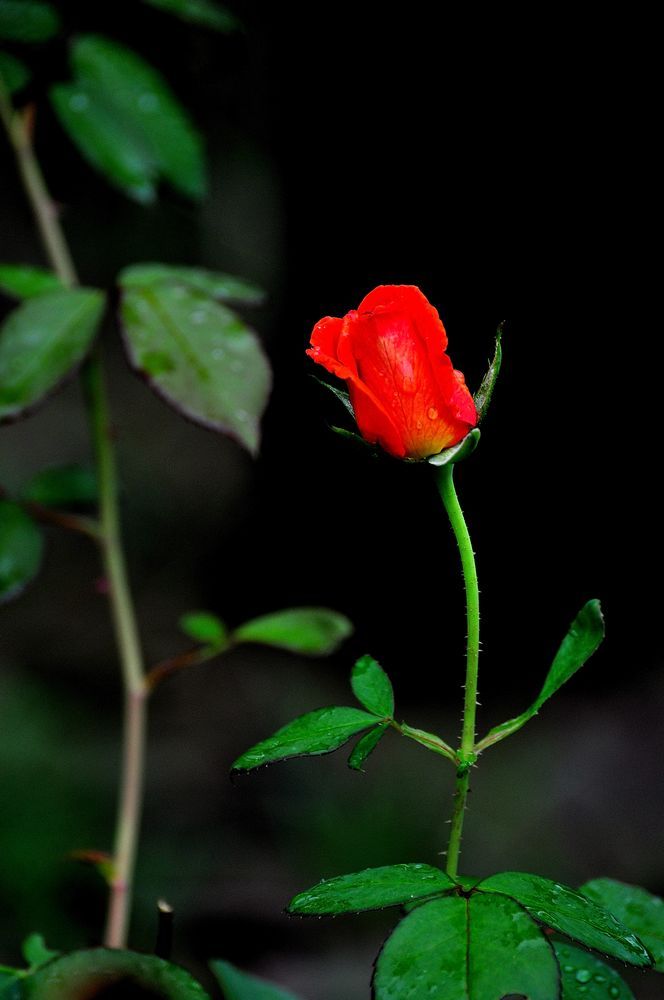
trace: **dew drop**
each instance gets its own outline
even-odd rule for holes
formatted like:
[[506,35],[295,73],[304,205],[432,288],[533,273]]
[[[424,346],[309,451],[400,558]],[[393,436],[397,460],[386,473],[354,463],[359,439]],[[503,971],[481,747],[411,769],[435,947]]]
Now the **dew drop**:
[[423,422],[421,420],[417,420],[416,422],[416,426],[418,430],[421,430],[423,426]]
[[207,314],[205,310],[200,309],[193,311],[190,318],[192,323],[197,324],[204,323],[207,317]]
[[596,983],[601,984],[605,983],[607,981],[605,976],[604,976],[600,974],[595,974],[593,978]]
[[588,983],[592,978],[592,974],[589,970],[585,969],[580,969],[576,974],[575,979],[580,983]]
[[570,965],[565,965],[564,967],[564,971],[568,973],[570,973],[574,971],[574,966]]
[[247,422],[249,414],[245,410],[241,409],[237,409],[235,412],[235,416],[238,421],[243,422]]
[[620,997],[620,990],[617,986],[613,985],[609,989],[609,997],[616,998]]
[[212,356],[214,360],[221,360],[224,358],[225,354],[224,350],[220,348],[217,348],[212,351]]
[[415,392],[415,384],[414,379],[408,376],[403,376],[402,388],[403,392],[407,394],[411,394]]
[[157,95],[151,92],[147,92],[140,95],[138,99],[138,106],[141,111],[148,112],[154,112],[159,106],[159,99]]
[[433,421],[436,420],[438,416],[438,412],[436,408],[430,407],[427,412],[428,418]]
[[70,109],[76,112],[81,112],[87,109],[89,105],[89,99],[86,94],[79,93],[72,95],[69,101]]

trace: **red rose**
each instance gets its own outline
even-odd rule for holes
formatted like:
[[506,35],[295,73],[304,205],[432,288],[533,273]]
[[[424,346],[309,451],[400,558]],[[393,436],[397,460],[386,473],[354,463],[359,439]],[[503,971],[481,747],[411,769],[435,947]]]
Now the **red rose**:
[[476,407],[461,372],[454,369],[446,352],[447,336],[437,311],[415,285],[383,285],[376,288],[364,298],[358,309],[348,312],[344,318],[326,317],[315,325],[307,354],[333,374],[347,382],[360,434],[370,443],[377,443],[397,458],[423,459],[459,442],[478,422]]

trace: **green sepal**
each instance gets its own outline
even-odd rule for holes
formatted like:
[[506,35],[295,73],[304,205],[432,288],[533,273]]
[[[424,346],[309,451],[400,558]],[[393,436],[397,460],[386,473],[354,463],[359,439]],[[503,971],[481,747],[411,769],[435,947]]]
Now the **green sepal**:
[[348,759],[348,767],[357,771],[364,771],[363,765],[373,752],[389,727],[389,723],[386,722],[376,726],[360,738],[353,749]]
[[600,878],[588,882],[580,887],[579,892],[607,910],[638,935],[653,957],[655,971],[664,972],[664,900],[642,888],[607,878]]
[[498,378],[502,361],[502,351],[501,340],[504,327],[504,323],[500,323],[496,333],[494,355],[489,367],[483,378],[479,388],[474,396],[474,401],[477,412],[478,419],[478,423],[481,423],[485,417],[490,404],[494,388]]
[[224,1000],[299,1000],[295,995],[260,978],[243,972],[227,961],[217,960],[210,961],[210,967],[222,990]]
[[398,906],[416,899],[429,897],[453,891],[455,887],[453,880],[443,871],[425,864],[411,863],[374,868],[321,881],[310,889],[296,895],[288,905],[287,912],[299,915],[332,915]]
[[600,602],[594,598],[584,606],[572,623],[569,630],[557,652],[539,695],[533,703],[524,713],[493,728],[475,747],[475,751],[479,753],[516,732],[538,713],[543,704],[567,681],[581,668],[602,642],[605,632]]
[[339,748],[353,736],[375,725],[374,715],[352,707],[328,707],[311,712],[297,718],[279,730],[272,736],[254,746],[241,755],[232,765],[232,771],[246,771],[297,756],[318,755],[329,753]]
[[346,616],[327,608],[315,607],[302,607],[285,609],[256,618],[241,625],[233,631],[231,638],[234,643],[255,643],[287,650],[301,655],[312,656],[326,656],[335,652],[339,647],[353,632],[353,625]]
[[557,931],[588,948],[635,966],[652,967],[653,959],[644,945],[634,933],[605,908],[596,904],[580,892],[569,887],[529,873],[505,872],[483,879],[477,886],[477,891],[497,893],[507,896],[519,903],[536,920],[545,926]]
[[631,990],[618,973],[595,956],[587,952],[563,942],[553,941],[553,946],[560,970],[562,991],[562,1000],[636,1000]]
[[[314,379],[317,383],[334,395],[337,400],[341,403],[355,421],[355,411],[348,392],[339,388],[336,386],[321,379],[314,375],[309,376]],[[337,428],[332,429],[337,430]]]
[[391,682],[387,674],[377,661],[366,653],[356,661],[351,674],[351,686],[356,698],[367,709],[381,718],[392,718],[395,710],[394,695]]
[[458,462],[466,458],[473,453],[479,442],[481,434],[479,428],[474,428],[458,443],[426,459],[428,463],[434,466],[439,467],[452,463]]

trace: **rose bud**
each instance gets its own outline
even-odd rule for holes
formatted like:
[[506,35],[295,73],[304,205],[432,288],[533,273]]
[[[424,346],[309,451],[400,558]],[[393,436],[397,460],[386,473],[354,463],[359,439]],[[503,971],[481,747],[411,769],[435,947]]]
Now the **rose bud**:
[[408,285],[381,285],[364,297],[357,310],[351,310],[344,318],[325,317],[315,325],[307,354],[333,374],[346,381],[359,431],[366,442],[378,444],[390,454],[402,459],[424,459],[458,443],[477,425],[478,416],[472,395],[466,386],[463,374],[455,369],[446,353],[447,335],[438,313],[417,286]]

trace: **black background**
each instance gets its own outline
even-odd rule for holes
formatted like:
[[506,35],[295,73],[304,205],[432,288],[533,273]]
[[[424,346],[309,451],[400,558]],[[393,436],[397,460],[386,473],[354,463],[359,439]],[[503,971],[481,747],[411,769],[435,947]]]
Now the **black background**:
[[[101,30],[140,50],[167,75],[208,138],[212,172],[211,199],[197,211],[165,192],[162,209],[141,209],[106,187],[69,146],[46,107],[38,115],[38,146],[85,281],[107,285],[123,263],[157,257],[244,273],[268,284],[271,304],[254,317],[274,364],[275,380],[260,459],[254,468],[234,447],[194,428],[183,429],[125,373],[112,329],[107,331],[121,452],[127,455],[125,505],[136,585],[154,656],[168,653],[162,618],[196,604],[223,612],[232,623],[279,605],[328,603],[351,616],[357,632],[342,656],[310,668],[259,662],[265,700],[243,693],[240,702],[258,713],[238,726],[235,709],[224,708],[224,740],[212,758],[191,760],[171,789],[172,757],[153,764],[163,794],[146,821],[168,825],[168,798],[203,781],[202,795],[219,796],[224,769],[236,753],[281,723],[324,697],[341,697],[352,656],[370,650],[390,670],[404,714],[441,731],[439,704],[453,742],[463,668],[463,601],[456,555],[428,469],[370,457],[326,429],[343,417],[316,382],[304,352],[311,327],[323,314],[342,315],[378,283],[417,283],[442,313],[454,364],[476,388],[492,352],[495,327],[505,319],[504,367],[479,448],[455,476],[478,556],[483,605],[482,730],[529,704],[569,623],[586,598],[600,597],[607,616],[607,643],[572,683],[493,768],[487,761],[469,821],[468,861],[477,869],[538,867],[549,876],[579,881],[604,872],[662,890],[662,704],[660,616],[659,357],[652,303],[649,65],[646,27],[544,6],[535,13],[411,3],[398,8],[341,2],[308,7],[248,3],[240,10],[246,33],[228,39],[186,26],[139,3],[62,4],[68,30]],[[191,962],[215,952],[275,974],[314,998],[361,997],[362,971],[338,972],[339,936],[351,952],[354,931],[288,924],[277,913],[292,888],[342,867],[345,856],[307,855],[306,803],[291,815],[285,803],[301,775],[310,796],[324,796],[327,760],[309,770],[271,771],[239,786],[205,821],[226,840],[256,839],[256,854],[237,868],[274,883],[272,894],[238,886],[183,902],[181,951]],[[117,699],[109,637],[101,649],[102,611],[79,627],[78,667],[71,668],[62,631],[50,658],[33,643],[25,671],[53,669],[51,681],[64,698],[74,688],[90,705],[99,697],[83,650],[102,654],[103,701]],[[3,166],[9,257],[40,260],[20,192],[7,156]],[[40,414],[34,427],[6,431],[2,467],[23,466],[51,453],[42,436],[56,425]],[[163,730],[198,698],[229,698],[210,671],[200,681],[173,681]],[[399,773],[431,800],[422,813],[440,823],[449,803],[413,753]],[[94,921],[102,909],[94,888],[63,875],[60,891]],[[47,598],[27,594],[9,656],[21,662],[30,613],[43,613]],[[64,45],[42,50],[35,89],[66,72]],[[373,843],[347,857],[365,864],[403,860],[382,844],[378,820]],[[71,388],[50,410],[67,440],[76,402]],[[335,814],[351,826],[353,803],[339,767]],[[65,548],[74,576],[92,572],[84,557]],[[251,685],[243,663],[223,684]],[[290,856],[288,878],[274,874],[282,854]],[[318,981],[323,960],[332,971],[328,988]],[[165,609],[151,591],[171,586]],[[380,793],[390,797],[389,774],[381,773]],[[197,843],[195,808],[188,843]]]

